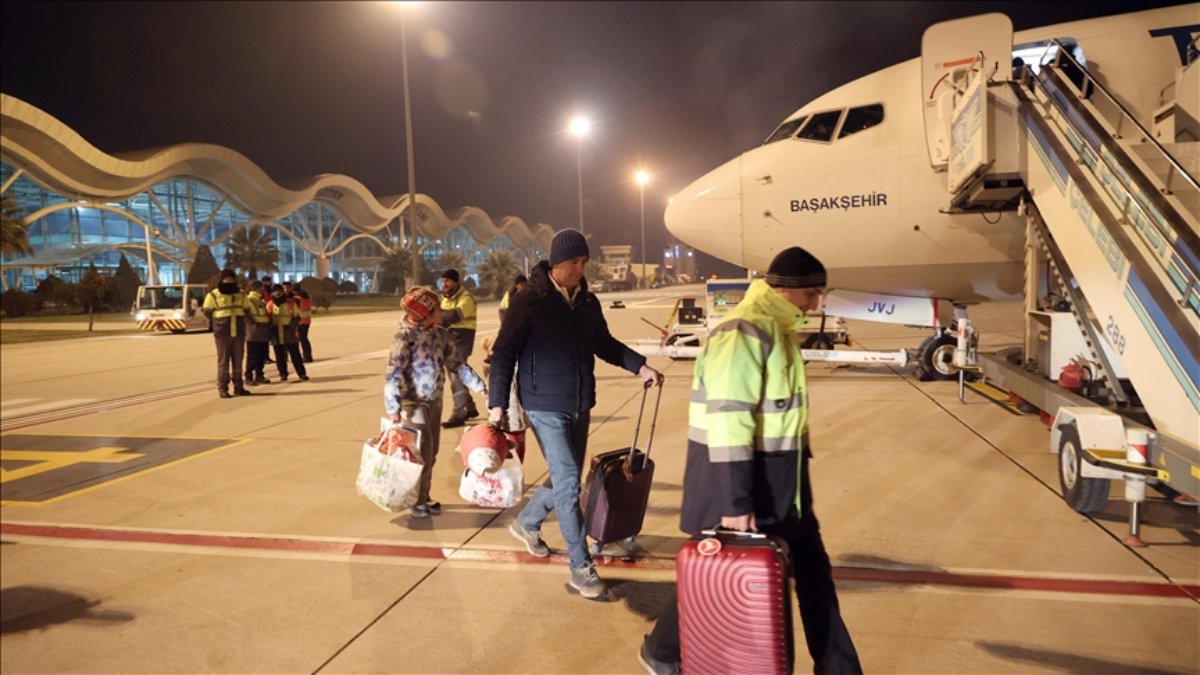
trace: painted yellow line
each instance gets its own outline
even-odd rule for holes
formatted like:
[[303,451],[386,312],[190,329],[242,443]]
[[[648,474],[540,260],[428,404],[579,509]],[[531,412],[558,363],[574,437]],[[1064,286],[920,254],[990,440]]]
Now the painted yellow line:
[[[0,506],[16,506],[35,507],[53,504],[72,497],[87,493],[132,479],[202,457],[224,450],[251,442],[258,439],[245,438],[234,440],[230,443],[140,471],[76,490],[65,494],[42,501],[36,502],[5,500],[0,500]],[[189,437],[175,437],[174,440],[183,440]],[[143,438],[160,438],[157,436],[143,436]],[[199,439],[203,440],[222,440],[220,439]]]

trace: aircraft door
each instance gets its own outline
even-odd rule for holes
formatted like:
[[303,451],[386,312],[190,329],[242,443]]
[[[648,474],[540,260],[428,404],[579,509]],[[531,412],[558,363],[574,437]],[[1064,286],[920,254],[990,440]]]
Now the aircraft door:
[[991,13],[936,24],[926,29],[922,39],[922,96],[927,146],[931,167],[940,172],[947,169],[951,151],[951,123],[957,102],[965,95],[972,76],[980,71],[985,81],[997,82],[1011,80],[1012,32],[1011,20],[1005,14]]

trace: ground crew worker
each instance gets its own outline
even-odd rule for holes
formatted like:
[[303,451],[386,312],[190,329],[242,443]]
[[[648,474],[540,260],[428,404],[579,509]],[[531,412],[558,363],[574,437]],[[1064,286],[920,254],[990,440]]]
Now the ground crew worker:
[[[261,279],[263,286],[262,292],[263,296],[264,304],[269,303],[273,281],[271,275],[264,275]],[[272,364],[274,363],[269,350],[265,359],[265,364]]]
[[502,324],[504,317],[507,312],[510,302],[512,296],[520,292],[526,288],[528,284],[528,280],[526,276],[522,274],[517,274],[514,280],[513,286],[507,291],[506,291],[499,304],[499,317]]
[[[793,577],[808,647],[816,673],[863,673],[856,650],[841,616],[829,560],[813,510],[807,433],[808,392],[798,333],[805,323],[805,314],[818,310],[826,281],[825,267],[803,248],[793,247],[780,252],[771,263],[766,277],[752,282],[743,300],[711,331],[695,363],[688,419],[689,435],[681,514],[681,530],[690,534],[719,525],[733,530],[762,532],[783,538],[791,551]],[[637,659],[648,673],[680,672],[679,614],[676,593],[672,593],[656,624],[643,643]]]
[[300,318],[299,331],[299,343],[304,363],[313,363],[312,348],[308,337],[313,315],[313,304],[310,294],[304,290],[301,286],[297,286],[294,296],[298,309]]
[[290,355],[292,364],[301,381],[309,380],[299,349],[298,340],[299,313],[294,300],[287,297],[283,285],[277,284],[272,287],[272,298],[267,310],[271,318],[272,331],[271,338],[274,345],[275,359],[281,381],[287,381],[289,376],[288,369],[288,359]]
[[[441,276],[442,288],[441,307],[443,314],[440,324],[447,329],[457,348],[459,355],[465,363],[473,350],[476,328],[476,302],[472,295],[461,285],[459,271],[450,268]],[[454,408],[451,415],[443,425],[447,428],[462,427],[467,420],[478,416],[478,412],[469,390],[460,377],[457,370],[447,370]]]
[[[217,381],[220,398],[230,398],[234,395],[243,396],[251,393],[243,385],[242,372],[245,334],[239,329],[248,308],[246,296],[237,284],[237,276],[233,270],[226,269],[221,272],[220,283],[205,298],[202,310],[212,323],[217,353]],[[232,378],[234,385],[234,394],[229,393],[229,384]]]
[[256,279],[251,284],[247,295],[248,307],[245,323],[246,335],[246,357],[245,380],[246,385],[269,384],[270,380],[266,378],[264,372],[271,335],[271,327],[266,302],[263,296],[263,283]]

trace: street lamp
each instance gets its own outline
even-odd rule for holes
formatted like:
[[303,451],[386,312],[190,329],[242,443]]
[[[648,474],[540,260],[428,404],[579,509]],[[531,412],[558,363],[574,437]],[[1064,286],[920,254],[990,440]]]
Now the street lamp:
[[[402,62],[402,71],[405,117],[408,187],[408,212],[410,223],[412,255],[412,282],[409,288],[415,287],[419,280],[419,252],[417,240],[417,226],[415,192],[415,164],[411,104],[407,59],[405,6],[416,3],[400,3],[400,23]],[[403,238],[402,221],[398,226],[400,237]]]
[[590,133],[591,127],[591,122],[586,118],[581,116],[577,116],[570,121],[569,130],[572,135],[576,137],[577,163],[578,188],[579,202],[579,229],[582,234],[584,231],[583,202],[581,155],[581,146],[584,138]]
[[644,189],[650,178],[649,172],[642,170],[638,170],[635,174],[634,179],[639,184],[639,189],[641,220],[641,241],[640,256],[642,260],[641,267],[641,273],[639,277],[639,284],[643,287],[648,286],[645,282],[646,261],[645,228]]

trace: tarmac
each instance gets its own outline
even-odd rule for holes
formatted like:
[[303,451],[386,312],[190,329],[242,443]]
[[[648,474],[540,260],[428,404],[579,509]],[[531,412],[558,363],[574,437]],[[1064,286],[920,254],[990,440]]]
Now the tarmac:
[[[445,429],[432,492],[445,505],[444,514],[420,521],[382,511],[354,492],[362,444],[380,426],[384,361],[400,312],[315,317],[310,382],[291,381],[256,387],[251,398],[218,399],[211,334],[134,334],[2,346],[0,361],[0,671],[13,673],[637,673],[636,652],[674,581],[673,557],[686,536],[678,528],[692,362],[650,359],[667,377],[651,455],[656,463],[654,487],[637,555],[605,557],[598,571],[611,587],[604,601],[588,601],[568,589],[563,542],[552,517],[542,531],[555,556],[535,559],[505,530],[517,512],[466,505],[456,494],[463,464],[455,448],[464,429]],[[1128,507],[1115,484],[1107,510],[1093,517],[1080,516],[1062,502],[1047,428],[1037,415],[1019,415],[970,391],[960,403],[956,382],[917,382],[910,367],[811,365],[809,369],[815,507],[835,570],[843,613],[867,673],[1200,673],[1200,514],[1150,490],[1141,532],[1147,548],[1126,547]],[[588,455],[629,445],[640,395],[637,377],[600,362]],[[677,295],[703,293],[694,286],[600,295],[613,334],[627,342],[655,335],[641,319],[663,324]],[[970,308],[985,350],[1021,344],[1019,305],[993,303]],[[851,349],[914,349],[925,333],[915,329],[850,322]],[[532,434],[524,472],[531,488],[548,475]],[[481,303],[479,341],[497,330],[496,303]],[[798,620],[796,672],[812,670]],[[469,363],[483,371],[478,350]]]

